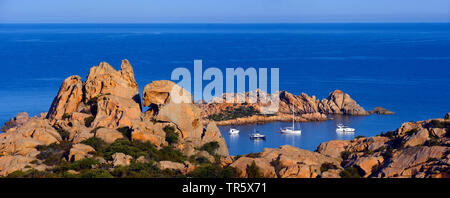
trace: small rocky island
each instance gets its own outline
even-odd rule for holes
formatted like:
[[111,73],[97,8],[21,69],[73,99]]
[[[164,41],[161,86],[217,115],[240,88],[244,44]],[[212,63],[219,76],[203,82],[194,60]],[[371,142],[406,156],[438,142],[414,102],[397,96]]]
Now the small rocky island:
[[[229,156],[225,142],[216,124],[235,124],[290,119],[291,106],[295,107],[298,121],[325,120],[328,114],[365,115],[369,114],[348,95],[339,90],[332,92],[327,99],[318,100],[305,94],[297,96],[283,91],[280,95],[280,109],[275,115],[260,115],[258,104],[243,104],[235,105],[224,103],[176,103],[172,101],[171,90],[177,85],[170,81],[155,81],[145,86],[141,98],[131,65],[127,60],[122,60],[121,70],[116,70],[107,63],[103,62],[91,68],[85,82],[78,76],[71,76],[63,82],[48,112],[31,118],[25,113],[20,113],[5,124],[2,129],[5,133],[0,134],[0,176],[29,178],[42,177],[85,178],[138,177],[196,177],[233,178],[237,177],[252,178],[263,177],[286,178],[410,177],[450,177],[450,155],[450,122],[448,118],[404,123],[399,129],[381,134],[375,137],[358,137],[352,140],[336,140],[320,144],[315,152],[301,149],[291,146],[283,146],[275,149],[267,148],[260,153],[253,153],[242,156]],[[184,101],[192,101],[192,96],[188,92]],[[371,113],[380,113],[384,109],[378,109]],[[143,107],[148,107],[147,111],[143,112]]]

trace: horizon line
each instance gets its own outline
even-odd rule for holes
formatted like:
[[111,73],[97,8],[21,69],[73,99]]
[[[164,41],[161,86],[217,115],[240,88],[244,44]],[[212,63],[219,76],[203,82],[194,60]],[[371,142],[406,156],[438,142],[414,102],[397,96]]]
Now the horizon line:
[[355,22],[335,21],[323,22],[312,21],[310,22],[0,22],[0,24],[369,24],[367,23],[374,24],[392,24],[407,23],[411,24],[430,23],[438,23],[445,24],[450,23],[450,21],[377,21]]

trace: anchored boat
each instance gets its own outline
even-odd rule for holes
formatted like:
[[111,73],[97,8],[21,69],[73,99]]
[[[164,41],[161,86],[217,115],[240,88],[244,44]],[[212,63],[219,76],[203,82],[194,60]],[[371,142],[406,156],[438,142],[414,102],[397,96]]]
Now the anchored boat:
[[280,130],[282,133],[291,134],[301,134],[301,130],[299,129],[296,130],[295,127],[294,107],[295,108],[293,105],[292,116],[292,127],[287,127],[283,128]]
[[256,131],[253,131],[255,132],[250,135],[250,139],[255,140],[264,140],[266,139],[266,135],[261,134]]
[[232,135],[234,135],[239,134],[239,130],[237,129],[232,128],[229,130],[229,134]]
[[355,129],[353,128],[348,127],[344,125],[341,123],[337,125],[337,127],[336,132],[345,133],[350,133],[355,132]]

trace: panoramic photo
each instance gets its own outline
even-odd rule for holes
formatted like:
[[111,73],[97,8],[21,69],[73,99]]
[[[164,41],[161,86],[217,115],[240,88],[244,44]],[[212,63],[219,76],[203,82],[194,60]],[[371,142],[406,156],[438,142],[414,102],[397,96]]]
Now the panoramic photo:
[[186,178],[177,190],[184,192],[203,192],[234,191],[243,189],[266,192],[266,184],[258,183],[258,187],[238,188],[232,184],[220,186],[193,184],[188,179],[203,178],[306,178],[415,178],[450,178],[450,2],[446,0],[421,1],[417,0],[375,1],[342,0],[292,1],[247,0],[210,1],[204,0],[105,1],[1,0],[0,5],[0,58],[2,62],[0,77],[0,177],[7,182],[9,178]]

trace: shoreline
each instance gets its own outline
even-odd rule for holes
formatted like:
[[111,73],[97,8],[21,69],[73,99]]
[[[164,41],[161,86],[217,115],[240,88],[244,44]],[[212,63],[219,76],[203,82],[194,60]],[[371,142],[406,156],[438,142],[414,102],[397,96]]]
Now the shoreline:
[[[241,125],[262,124],[273,122],[292,122],[292,116],[288,114],[279,114],[275,115],[268,116],[262,115],[255,115],[247,117],[239,118],[230,120],[218,121],[213,121],[215,122],[217,126]],[[299,116],[295,116],[294,120],[296,121],[294,122],[319,122],[326,121],[328,120],[326,115],[318,113],[314,113],[316,114],[306,114]]]

